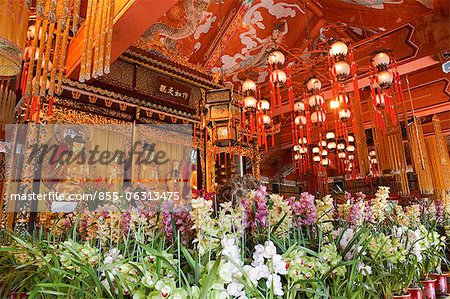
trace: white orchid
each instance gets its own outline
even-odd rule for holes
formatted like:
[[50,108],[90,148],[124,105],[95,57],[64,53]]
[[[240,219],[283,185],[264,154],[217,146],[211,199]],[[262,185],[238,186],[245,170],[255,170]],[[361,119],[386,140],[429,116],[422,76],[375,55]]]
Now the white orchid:
[[264,245],[264,249],[263,256],[268,259],[273,258],[273,257],[276,253],[276,248],[272,241],[266,241]]
[[362,262],[357,266],[357,270],[364,276],[370,275],[372,272],[372,268],[370,266],[366,265]]
[[268,288],[273,290],[274,295],[278,296],[282,296],[284,295],[283,288],[281,281],[281,277],[279,275],[275,274],[271,274],[268,278],[266,282],[266,285]]

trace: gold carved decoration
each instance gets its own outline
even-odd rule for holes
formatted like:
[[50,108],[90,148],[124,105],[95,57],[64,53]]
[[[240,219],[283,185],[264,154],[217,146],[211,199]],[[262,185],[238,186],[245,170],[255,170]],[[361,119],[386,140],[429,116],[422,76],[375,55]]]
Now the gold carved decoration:
[[81,67],[79,79],[80,83],[86,81],[92,78],[96,78],[110,72],[111,52],[111,46],[115,4],[115,0],[89,0],[87,7],[83,48],[81,59]]
[[437,197],[447,203],[449,199],[450,187],[450,162],[448,150],[445,144],[445,141],[443,137],[439,118],[435,115],[432,120],[435,134],[425,140],[428,152],[428,156],[430,157],[431,166],[433,170],[431,173],[433,182],[434,193]]
[[374,127],[374,140],[378,158],[382,169],[386,171],[389,171],[394,174],[398,186],[399,192],[403,195],[409,195],[410,192],[406,170],[407,169],[405,153],[400,125],[396,124],[385,128]]
[[433,190],[432,172],[429,161],[422,127],[421,123],[419,119],[415,119],[411,125],[408,129],[410,138],[410,146],[414,169],[418,179],[419,189],[422,194],[429,194],[433,193],[434,188]]

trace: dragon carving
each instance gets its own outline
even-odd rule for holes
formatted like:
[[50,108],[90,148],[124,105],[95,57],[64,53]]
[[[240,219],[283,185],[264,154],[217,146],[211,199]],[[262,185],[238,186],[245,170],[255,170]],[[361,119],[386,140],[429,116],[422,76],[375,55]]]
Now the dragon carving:
[[143,35],[144,38],[150,38],[156,34],[159,34],[165,37],[164,44],[169,48],[173,48],[175,41],[183,39],[191,36],[199,25],[203,18],[204,13],[210,5],[211,0],[184,0],[183,5],[186,17],[186,22],[184,26],[180,28],[174,28],[162,22],[158,22],[152,25]]

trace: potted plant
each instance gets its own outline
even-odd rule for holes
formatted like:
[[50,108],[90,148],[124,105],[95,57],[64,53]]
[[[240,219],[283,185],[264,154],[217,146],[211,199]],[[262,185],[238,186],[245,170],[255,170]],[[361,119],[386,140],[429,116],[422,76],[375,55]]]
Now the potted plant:
[[402,299],[411,298],[408,289],[415,275],[411,275],[411,260],[408,253],[398,238],[379,233],[372,239],[368,248],[370,253],[370,261],[369,262],[372,268],[374,284],[382,290],[382,296],[386,299],[392,299],[390,298]]
[[[437,232],[431,229],[427,230],[423,225],[420,229],[423,235],[422,248],[426,248],[423,252],[422,257],[422,261],[420,264],[421,281],[423,288],[424,295],[426,299],[436,299],[436,279],[432,277],[432,273],[439,271],[441,263],[444,257],[444,252],[445,247],[442,239]],[[445,287],[441,286],[442,290]]]

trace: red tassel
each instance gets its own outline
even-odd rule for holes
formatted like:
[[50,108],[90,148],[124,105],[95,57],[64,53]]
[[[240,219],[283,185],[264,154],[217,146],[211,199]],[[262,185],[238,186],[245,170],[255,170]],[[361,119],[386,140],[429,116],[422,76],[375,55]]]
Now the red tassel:
[[36,119],[36,123],[39,123],[40,115],[41,106],[40,103],[40,97],[38,96],[36,100],[37,102],[36,101],[37,108]]
[[280,115],[282,119],[284,119],[283,110],[281,97],[281,93],[280,86],[277,86],[277,95],[278,103],[280,111]]
[[28,120],[28,119],[30,116],[30,102],[31,98],[27,97],[26,100],[26,110],[24,118],[24,120]]
[[[47,115],[50,116],[52,115],[52,111],[53,103],[54,98],[52,97],[50,97],[49,100],[49,104],[48,108]],[[194,135],[195,133],[195,126],[194,128]]]

